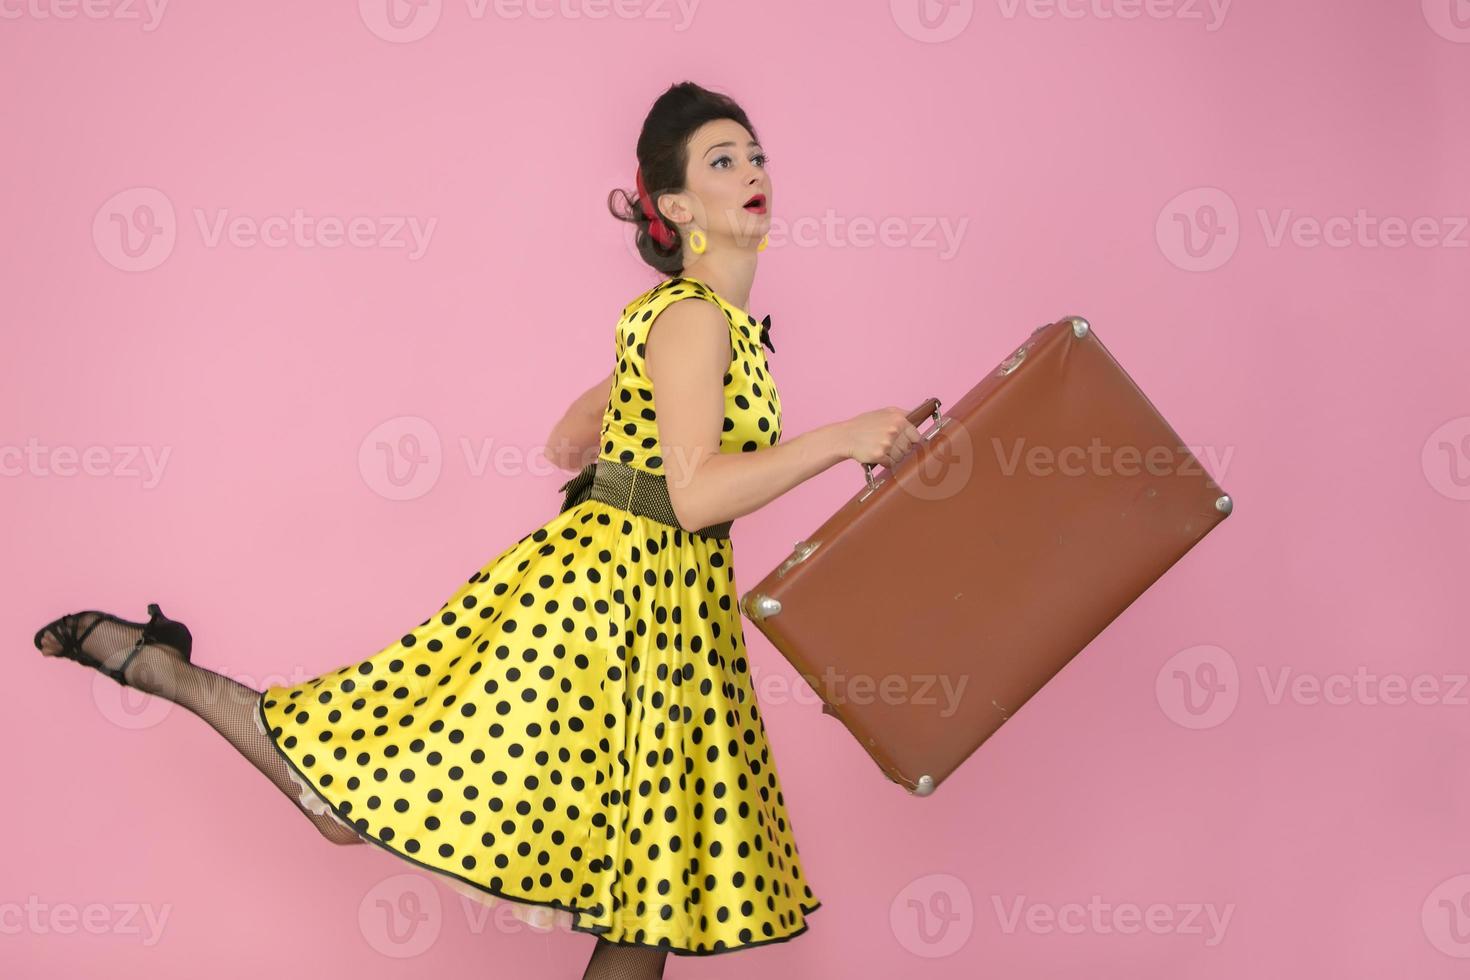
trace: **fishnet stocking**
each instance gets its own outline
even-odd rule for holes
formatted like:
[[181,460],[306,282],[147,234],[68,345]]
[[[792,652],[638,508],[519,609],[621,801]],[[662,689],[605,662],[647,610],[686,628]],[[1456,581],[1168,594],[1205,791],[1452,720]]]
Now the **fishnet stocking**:
[[595,945],[582,980],[659,980],[663,977],[667,951],[647,947],[618,945],[606,941],[599,937]]
[[[291,781],[289,765],[257,726],[254,717],[260,692],[223,675],[184,660],[178,650],[161,644],[148,644],[129,663],[124,674],[130,686],[180,705],[208,723],[293,802],[327,839],[340,844],[362,843],[362,838],[336,820],[331,813],[313,814],[299,804],[296,785]],[[105,619],[93,628],[82,643],[82,652],[90,659],[116,669],[133,647],[141,631],[140,627],[122,625]],[[98,616],[95,612],[74,613],[77,635],[83,634]],[[42,654],[53,655],[61,650],[61,643],[49,632],[42,639]]]

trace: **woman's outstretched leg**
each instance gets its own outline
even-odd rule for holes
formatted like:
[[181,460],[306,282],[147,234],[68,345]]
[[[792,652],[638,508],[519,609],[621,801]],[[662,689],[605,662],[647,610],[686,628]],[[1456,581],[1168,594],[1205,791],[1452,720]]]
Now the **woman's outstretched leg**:
[[[124,674],[129,686],[176,703],[207,722],[288,797],[328,840],[341,844],[362,843],[362,838],[329,813],[314,814],[302,807],[286,761],[257,726],[254,716],[260,692],[218,673],[184,660],[179,650],[160,644],[148,644],[128,663]],[[115,668],[135,646],[141,627],[124,625],[104,619],[88,631],[97,617],[96,612],[74,613],[75,636],[85,634],[81,653],[96,663]],[[61,651],[61,643],[51,630],[42,636],[42,653],[52,657]]]
[[599,937],[596,943],[583,976],[582,980],[660,980],[663,976],[667,952],[649,947],[617,945],[606,941]]

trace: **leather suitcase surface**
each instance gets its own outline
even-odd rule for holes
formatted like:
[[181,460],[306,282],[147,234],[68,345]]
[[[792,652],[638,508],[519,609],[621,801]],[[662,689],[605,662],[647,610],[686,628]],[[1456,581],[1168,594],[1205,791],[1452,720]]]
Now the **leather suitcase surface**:
[[933,397],[909,414],[923,438],[890,470],[867,465],[856,493],[741,598],[741,611],[790,662],[893,782],[926,796],[1143,592],[1231,512],[1232,502],[1079,316],[1038,327],[1023,344],[944,413]]

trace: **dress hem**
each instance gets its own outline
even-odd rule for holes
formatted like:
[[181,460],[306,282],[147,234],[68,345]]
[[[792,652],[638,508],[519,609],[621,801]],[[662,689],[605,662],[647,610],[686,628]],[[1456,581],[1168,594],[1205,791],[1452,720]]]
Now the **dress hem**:
[[[311,779],[281,747],[264,713],[264,694],[256,700],[255,713],[266,733],[272,747],[284,760],[297,777],[325,803],[332,814],[341,820],[363,840],[375,844],[389,853],[426,870],[458,880],[488,894],[506,901],[551,908],[577,915],[597,916],[603,914],[602,905],[590,906],[569,905],[554,899],[547,900],[535,899],[496,889],[447,869],[429,864],[395,848],[389,843],[363,830],[322,793],[315,780]],[[671,943],[645,943],[634,940],[608,940],[603,935],[613,930],[611,926],[580,926],[573,922],[568,926],[572,931],[593,935],[610,944],[662,950],[675,955],[692,956],[719,955],[787,941],[805,933],[809,926],[804,920],[800,928],[785,935],[761,939],[737,945],[717,944],[718,948],[700,949],[677,946]],[[803,916],[822,907],[819,901],[811,906],[797,905]]]

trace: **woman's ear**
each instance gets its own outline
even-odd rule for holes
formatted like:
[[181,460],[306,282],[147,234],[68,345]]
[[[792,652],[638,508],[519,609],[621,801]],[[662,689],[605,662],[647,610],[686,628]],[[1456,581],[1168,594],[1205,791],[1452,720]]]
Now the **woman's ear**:
[[658,201],[661,212],[674,224],[686,224],[693,219],[693,214],[688,196],[682,193],[668,193],[659,196]]

